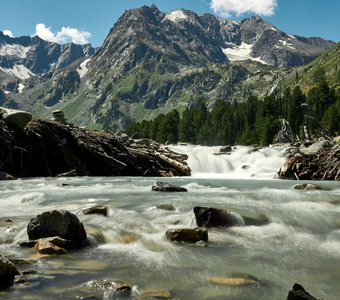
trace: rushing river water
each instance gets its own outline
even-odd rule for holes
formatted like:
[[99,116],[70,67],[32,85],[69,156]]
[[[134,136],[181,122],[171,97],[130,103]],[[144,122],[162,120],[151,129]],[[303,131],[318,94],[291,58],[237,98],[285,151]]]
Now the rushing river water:
[[[92,280],[111,278],[125,281],[133,285],[132,299],[153,299],[141,298],[140,291],[147,289],[170,290],[173,299],[285,299],[295,281],[301,284],[315,297],[327,300],[340,299],[340,187],[338,182],[319,182],[321,186],[328,187],[327,191],[316,190],[308,191],[291,189],[295,181],[272,180],[273,175],[284,160],[280,156],[282,149],[267,148],[256,152],[249,152],[249,148],[239,146],[230,156],[213,156],[217,148],[178,146],[176,151],[189,153],[189,163],[193,170],[193,176],[182,178],[124,178],[118,177],[42,178],[0,182],[0,252],[9,258],[33,259],[36,251],[18,246],[18,242],[27,239],[26,226],[31,217],[48,210],[65,209],[75,213],[88,229],[100,231],[105,236],[105,243],[97,244],[93,238],[93,246],[61,256],[40,259],[27,266],[21,266],[20,270],[28,269],[36,272],[28,276],[26,284],[16,285],[0,294],[5,299],[74,299],[101,294],[88,289],[86,283]],[[238,226],[230,228],[209,229],[208,247],[171,243],[165,239],[165,232],[171,228],[192,228],[196,226],[193,211],[194,206],[205,206],[228,209],[238,215],[252,216],[265,215],[271,222],[263,226]],[[212,277],[245,277],[250,275],[259,279],[257,284],[246,286],[217,285],[209,282]],[[188,193],[160,193],[151,191],[152,184],[156,179],[188,188]],[[80,211],[95,204],[103,204],[109,206],[109,216],[83,215]],[[176,209],[172,211],[156,208],[161,204],[170,204]],[[111,294],[105,294],[104,299],[117,299]],[[4,222],[11,218],[15,223]]]

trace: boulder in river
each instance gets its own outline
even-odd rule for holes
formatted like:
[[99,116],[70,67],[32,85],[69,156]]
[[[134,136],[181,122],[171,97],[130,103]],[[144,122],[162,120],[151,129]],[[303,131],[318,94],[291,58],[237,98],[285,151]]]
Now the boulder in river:
[[49,255],[53,254],[62,255],[60,254],[65,254],[67,253],[66,250],[53,244],[50,242],[44,239],[39,239],[35,245],[34,248],[41,254],[49,254]]
[[85,246],[86,242],[87,235],[83,225],[80,221],[77,216],[65,210],[55,210],[51,211],[45,212],[31,219],[27,226],[27,231],[29,239],[39,239],[41,238],[58,236],[64,239],[69,240],[73,242],[75,247]]
[[198,228],[192,228],[194,229],[186,228],[182,228],[178,229],[171,229],[166,232],[166,238],[171,241],[183,242],[190,243],[196,243],[200,241],[208,242],[208,233],[206,229]]
[[160,182],[156,181],[152,186],[152,191],[167,192],[187,192],[187,189],[182,187],[177,186],[169,184],[170,183]]
[[0,255],[0,290],[6,288],[10,286],[14,283],[15,276],[19,274],[19,272],[15,265],[7,259],[1,254]]
[[300,284],[296,283],[293,286],[292,290],[290,291],[289,292],[287,297],[286,300],[318,300],[318,299],[309,294]]
[[193,209],[195,216],[197,225],[201,227],[213,227],[226,226],[230,226],[234,225],[232,221],[232,219],[227,211],[223,209],[220,209],[208,207],[200,207],[198,206]]
[[105,279],[103,280],[94,280],[87,283],[87,286],[92,289],[96,289],[100,291],[107,292],[122,294],[130,294],[132,289],[131,285],[125,282],[119,280],[115,280]]
[[95,214],[102,215],[106,217],[107,217],[108,213],[108,207],[103,205],[96,205],[82,210],[83,214],[87,215],[91,214]]

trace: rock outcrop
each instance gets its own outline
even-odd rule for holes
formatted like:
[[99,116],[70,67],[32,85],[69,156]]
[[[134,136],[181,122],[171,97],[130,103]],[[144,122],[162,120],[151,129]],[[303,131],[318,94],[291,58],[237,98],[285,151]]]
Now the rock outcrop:
[[297,148],[289,149],[288,159],[278,172],[278,177],[281,179],[315,180],[340,180],[340,145],[330,141],[322,140],[323,141],[318,141],[307,147],[303,145]]
[[101,131],[92,131],[57,122],[37,120],[33,120],[21,129],[6,122],[0,116],[0,169],[16,177],[27,177],[68,176],[155,176],[159,177],[190,175],[190,169],[186,163],[187,155],[178,154],[155,143],[129,139],[122,141],[113,132]]

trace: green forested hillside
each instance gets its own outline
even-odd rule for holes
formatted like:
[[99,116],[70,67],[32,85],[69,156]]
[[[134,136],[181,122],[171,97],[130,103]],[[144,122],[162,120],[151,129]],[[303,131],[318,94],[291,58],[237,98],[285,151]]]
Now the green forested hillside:
[[204,145],[243,144],[247,145],[254,144],[267,145],[272,143],[280,128],[280,119],[284,118],[290,123],[294,134],[303,139],[303,126],[307,125],[311,135],[316,136],[320,135],[318,129],[309,118],[305,118],[301,103],[308,103],[311,109],[315,112],[315,116],[318,120],[322,120],[329,130],[331,135],[339,134],[340,130],[340,94],[336,92],[334,88],[330,88],[325,81],[321,81],[318,85],[310,90],[308,94],[304,94],[298,86],[292,89],[287,88],[282,96],[269,95],[261,99],[251,95],[246,102],[228,102],[221,100],[216,102],[214,108],[209,112],[205,103],[205,99],[197,99],[196,105],[186,109],[180,118],[179,113],[175,110],[165,115],[161,114],[152,121],[145,121],[131,124],[127,130],[128,134],[138,137],[148,137],[162,143],[175,143],[179,141]]
[[329,86],[337,90],[340,90],[340,42],[339,42],[326,51],[310,63],[304,66],[298,68],[288,76],[286,80],[283,81],[283,87],[293,87],[298,85],[304,93],[307,93],[309,90],[318,85],[319,82],[325,80],[329,85]]

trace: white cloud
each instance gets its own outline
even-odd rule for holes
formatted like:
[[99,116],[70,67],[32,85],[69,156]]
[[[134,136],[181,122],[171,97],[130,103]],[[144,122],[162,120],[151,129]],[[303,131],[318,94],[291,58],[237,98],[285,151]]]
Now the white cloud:
[[9,36],[10,37],[14,37],[14,36],[11,30],[6,30],[8,29],[4,30],[3,29],[3,34]]
[[85,44],[89,42],[88,40],[91,36],[91,33],[90,33],[86,31],[81,31],[75,28],[67,27],[62,27],[61,30],[55,33],[52,31],[50,27],[46,27],[46,25],[41,23],[36,25],[36,28],[35,35],[37,35],[41,38],[47,41],[54,42],[62,44],[65,43],[72,42],[76,44]]
[[277,6],[277,0],[211,0],[210,6],[213,11],[218,14],[226,17],[232,14],[240,15],[246,13],[254,13],[258,15],[269,16],[274,14],[274,11]]

